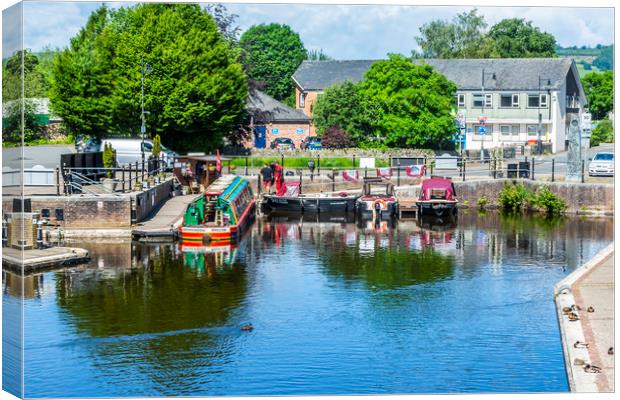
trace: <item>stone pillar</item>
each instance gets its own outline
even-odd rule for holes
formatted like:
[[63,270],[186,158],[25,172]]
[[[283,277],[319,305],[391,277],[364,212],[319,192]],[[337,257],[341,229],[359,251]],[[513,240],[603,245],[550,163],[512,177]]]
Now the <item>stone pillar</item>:
[[581,137],[579,116],[577,114],[573,114],[569,123],[568,136],[568,143],[569,141],[567,156],[567,164],[566,181],[580,182],[582,177],[581,162]]

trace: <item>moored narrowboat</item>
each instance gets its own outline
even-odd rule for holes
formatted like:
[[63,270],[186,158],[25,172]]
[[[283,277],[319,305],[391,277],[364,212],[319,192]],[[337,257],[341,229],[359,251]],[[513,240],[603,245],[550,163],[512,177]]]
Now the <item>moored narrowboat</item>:
[[200,195],[191,203],[187,206],[183,219],[183,224],[178,230],[184,246],[201,246],[208,243],[213,244],[217,242],[228,242],[237,240],[243,231],[251,222],[254,216],[255,200],[250,184],[247,180],[235,175],[226,175],[218,178]]
[[457,206],[458,202],[454,185],[450,178],[440,177],[434,176],[423,181],[420,190],[420,196],[417,203],[419,208],[419,215],[431,215],[439,217],[446,216],[457,216]]

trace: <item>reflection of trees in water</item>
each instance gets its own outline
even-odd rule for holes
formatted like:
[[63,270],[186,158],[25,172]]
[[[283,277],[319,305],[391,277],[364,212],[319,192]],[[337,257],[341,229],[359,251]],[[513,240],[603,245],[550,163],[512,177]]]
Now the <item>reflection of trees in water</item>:
[[425,232],[403,232],[392,230],[385,234],[376,234],[370,233],[358,235],[354,241],[346,239],[344,232],[331,229],[320,234],[320,238],[317,242],[317,250],[324,261],[323,265],[326,272],[332,276],[341,277],[348,281],[355,281],[360,280],[370,286],[375,286],[379,288],[396,288],[409,285],[427,283],[448,278],[453,274],[454,264],[454,257],[435,250],[431,241],[417,250],[412,250],[406,245],[406,241],[411,240],[411,235],[423,235]]
[[174,255],[172,247],[161,247],[159,256],[149,258],[143,267],[109,271],[105,269],[56,273],[57,300],[62,309],[66,311],[78,329],[93,336],[129,335],[190,329],[225,323],[231,311],[241,303],[246,293],[247,280],[244,267],[236,265],[210,276],[191,268],[184,267],[181,258]]

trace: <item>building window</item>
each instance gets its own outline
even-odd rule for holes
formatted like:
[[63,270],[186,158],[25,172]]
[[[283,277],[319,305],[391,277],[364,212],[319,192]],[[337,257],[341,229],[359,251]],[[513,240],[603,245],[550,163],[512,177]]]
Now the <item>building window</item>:
[[546,108],[548,104],[548,98],[547,94],[541,94],[540,97],[540,107]]
[[515,108],[519,108],[519,94],[513,94],[512,97],[512,106]]
[[306,93],[302,92],[300,92],[299,98],[299,102],[300,108],[306,107],[305,106],[305,99]]
[[528,94],[528,108],[536,108],[540,107],[540,104],[541,96],[537,94],[535,95],[530,94],[529,96]]
[[485,107],[492,107],[492,94],[485,94]]
[[465,94],[457,94],[457,107],[463,108],[464,106],[465,108]]
[[503,136],[507,136],[511,135],[511,126],[509,125],[500,125],[500,134]]
[[500,132],[502,139],[506,140],[507,139],[515,139],[511,137],[515,136],[518,137],[520,132],[519,133],[520,130],[519,125],[500,125]]
[[500,97],[500,107],[503,108],[518,108],[519,106],[519,95],[517,94],[501,94]]
[[484,103],[483,104],[483,99],[484,99],[483,95],[479,93],[475,93],[474,95],[473,93],[473,107],[480,108],[482,108]]
[[527,125],[527,132],[528,136],[537,136],[538,134],[538,125]]

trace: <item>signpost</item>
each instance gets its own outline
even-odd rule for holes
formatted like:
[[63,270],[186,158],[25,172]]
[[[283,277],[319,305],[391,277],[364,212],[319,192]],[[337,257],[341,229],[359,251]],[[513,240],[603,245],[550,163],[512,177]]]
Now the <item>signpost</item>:
[[485,136],[487,132],[486,123],[487,117],[485,116],[480,116],[478,119],[480,126],[478,130],[478,133],[481,137],[481,161],[485,162],[484,161],[484,144]]
[[591,113],[582,113],[580,121],[581,135],[581,146],[587,150],[590,146],[590,142],[592,126]]

